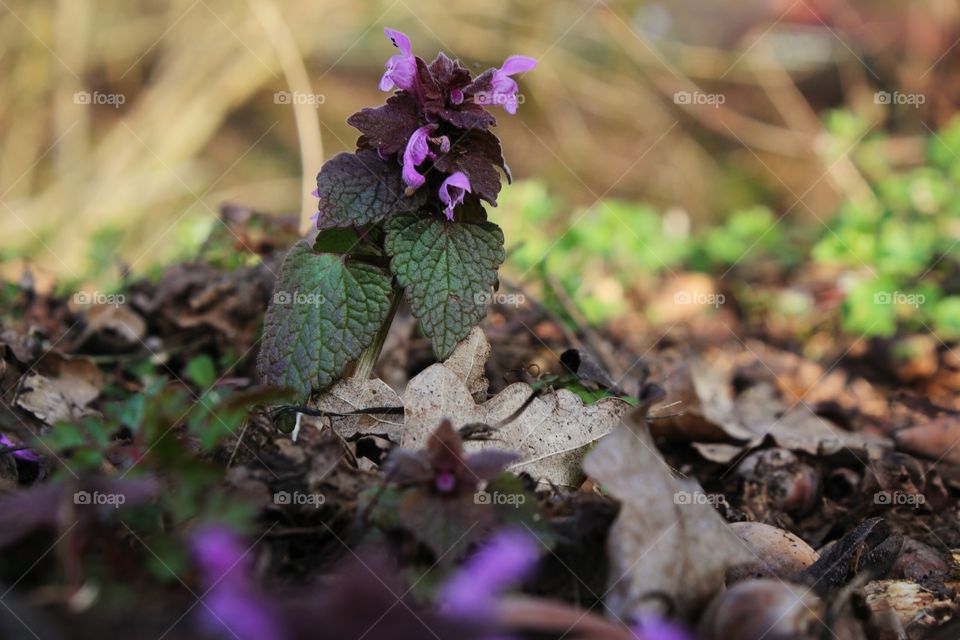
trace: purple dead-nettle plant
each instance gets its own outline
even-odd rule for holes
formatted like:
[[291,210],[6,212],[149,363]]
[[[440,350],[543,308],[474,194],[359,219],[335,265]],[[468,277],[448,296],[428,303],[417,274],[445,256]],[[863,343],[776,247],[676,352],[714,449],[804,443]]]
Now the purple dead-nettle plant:
[[479,550],[445,583],[440,593],[440,610],[447,615],[477,620],[488,620],[494,617],[496,604],[505,591],[519,584],[530,575],[539,560],[541,550],[540,546],[532,535],[522,530],[506,529],[493,536],[486,545]]
[[266,315],[263,342],[258,365],[263,382],[292,389],[303,400],[351,372],[357,377],[369,377],[401,296],[405,294],[425,336],[431,339],[437,358],[445,358],[485,315],[490,291],[498,285],[498,268],[505,258],[503,233],[487,219],[484,203],[496,207],[502,175],[511,178],[498,137],[490,131],[496,123],[492,110],[515,114],[521,101],[516,77],[536,67],[535,59],[513,55],[501,66],[473,76],[465,66],[441,53],[430,64],[414,54],[410,39],[399,31],[384,29],[397,51],[387,62],[379,87],[393,93],[382,106],[362,109],[347,120],[360,132],[356,152],[339,154],[327,162],[318,175],[318,233],[313,244],[301,240],[289,253],[279,275],[274,299]]
[[18,445],[5,435],[0,432],[0,452],[7,452],[15,458],[27,462],[39,462],[39,455],[31,449],[23,445]]
[[261,591],[250,573],[252,561],[249,550],[238,536],[224,526],[218,525],[206,525],[191,536],[191,548],[203,590],[199,612],[199,624],[210,637],[226,640],[283,640],[286,636],[282,628],[281,617],[271,600]]

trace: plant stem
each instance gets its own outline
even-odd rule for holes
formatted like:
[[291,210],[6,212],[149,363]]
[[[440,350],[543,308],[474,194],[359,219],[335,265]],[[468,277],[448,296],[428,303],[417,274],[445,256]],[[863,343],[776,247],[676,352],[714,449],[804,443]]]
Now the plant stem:
[[380,355],[399,305],[403,291],[401,287],[394,286],[391,296],[389,311],[385,320],[374,338],[373,342],[363,351],[358,360],[353,374],[354,378],[365,379],[370,378]]

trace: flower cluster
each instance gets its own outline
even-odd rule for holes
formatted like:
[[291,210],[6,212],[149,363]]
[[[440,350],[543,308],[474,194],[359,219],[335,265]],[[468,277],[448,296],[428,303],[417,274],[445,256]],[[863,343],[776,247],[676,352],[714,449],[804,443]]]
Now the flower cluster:
[[[379,85],[381,90],[395,92],[382,107],[364,109],[349,118],[347,122],[362,132],[358,142],[358,155],[366,150],[375,151],[383,161],[400,164],[405,196],[410,197],[426,187],[431,194],[424,199],[424,208],[442,210],[448,220],[453,220],[456,209],[464,205],[482,219],[481,199],[495,206],[500,187],[500,169],[510,178],[499,140],[489,129],[497,123],[486,107],[501,106],[507,113],[516,114],[518,102],[518,85],[512,76],[533,69],[537,61],[526,56],[510,56],[500,68],[489,69],[475,77],[464,66],[441,53],[429,64],[414,54],[409,38],[403,33],[387,28],[384,32],[398,50],[388,61]],[[325,228],[321,204],[320,228]]]
[[455,497],[464,491],[474,492],[480,484],[494,479],[519,457],[517,453],[491,448],[470,455],[465,452],[462,439],[449,420],[444,419],[428,439],[426,448],[421,451],[398,449],[393,451],[387,461],[386,472],[391,479],[400,483],[426,486],[437,495]]

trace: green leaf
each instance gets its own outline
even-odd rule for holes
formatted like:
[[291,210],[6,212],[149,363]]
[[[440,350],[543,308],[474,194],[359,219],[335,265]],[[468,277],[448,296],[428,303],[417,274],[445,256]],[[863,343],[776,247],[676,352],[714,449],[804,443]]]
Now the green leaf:
[[352,228],[332,228],[320,231],[314,241],[314,250],[319,253],[325,253],[348,254],[353,253],[361,242],[361,238],[356,229]]
[[214,385],[217,379],[216,369],[212,359],[206,355],[201,355],[191,359],[186,366],[186,371],[188,376],[195,385],[202,389],[206,389]]
[[392,258],[391,268],[399,283],[406,288],[413,314],[418,318],[424,334],[431,339],[435,353],[443,360],[454,348],[485,315],[492,289],[497,282],[497,270],[505,257],[503,232],[493,223],[450,223],[438,217],[419,217],[405,213],[387,221],[385,247]]
[[405,185],[402,179],[400,165],[393,161],[381,159],[375,151],[363,150],[355,154],[345,153],[338,154],[324,165],[317,178],[319,198],[319,211],[318,228],[323,229],[358,226],[376,222],[395,212],[415,210],[422,205],[426,190],[420,189],[410,196],[405,195]]
[[281,269],[272,302],[265,316],[262,348],[258,358],[258,370],[263,384],[293,389],[300,399],[306,399],[312,391],[324,389],[337,380],[370,343],[387,317],[390,308],[391,278],[383,269],[370,265],[348,261],[343,256],[315,253],[306,242],[301,241],[290,250]]

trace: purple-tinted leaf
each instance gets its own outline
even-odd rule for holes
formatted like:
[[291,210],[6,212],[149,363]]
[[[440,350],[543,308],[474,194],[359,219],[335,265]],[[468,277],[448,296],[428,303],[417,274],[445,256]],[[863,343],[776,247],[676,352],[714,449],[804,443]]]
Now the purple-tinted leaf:
[[472,130],[456,141],[449,152],[440,156],[435,160],[434,165],[438,170],[446,173],[463,172],[469,179],[474,193],[494,206],[501,187],[500,175],[496,167],[506,170],[499,139],[491,132]]
[[469,97],[491,91],[493,86],[493,82],[497,69],[491,68],[478,75],[472,82],[463,89],[464,96]]
[[430,550],[439,562],[449,564],[463,556],[473,543],[483,538],[496,524],[496,514],[490,505],[476,501],[473,495],[467,494],[452,499],[443,495],[420,490],[410,490],[403,493],[398,504],[397,514],[401,527]]
[[319,229],[356,226],[377,222],[387,216],[397,212],[418,209],[424,203],[425,193],[414,193],[411,197],[404,194],[405,186],[402,180],[400,165],[391,159],[383,160],[374,150],[361,150],[355,154],[343,153],[339,154],[326,163],[318,176],[319,214],[317,225]]
[[428,482],[434,477],[428,458],[419,452],[411,451],[406,449],[398,448],[390,453],[384,467],[384,472],[389,479],[401,483],[423,483]]
[[483,130],[496,125],[496,118],[480,105],[470,102],[465,102],[457,107],[439,107],[427,110],[428,112],[448,122],[455,127],[463,129]]
[[455,89],[462,89],[471,83],[471,73],[458,61],[451,59],[441,52],[428,66],[431,75],[437,85],[449,95]]
[[386,155],[394,154],[403,149],[410,134],[418,125],[419,116],[416,101],[408,93],[402,92],[390,97],[385,105],[375,108],[366,108],[350,116],[346,122],[363,133],[364,143]]
[[466,465],[472,474],[479,478],[488,481],[492,480],[501,474],[509,465],[517,460],[521,457],[518,453],[499,449],[489,448],[469,456],[466,461]]

